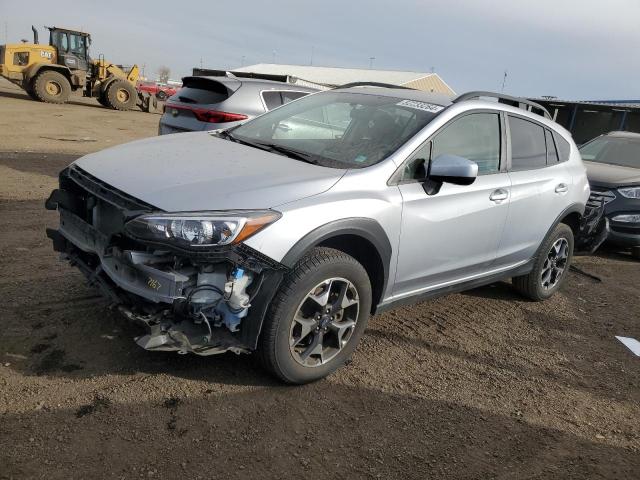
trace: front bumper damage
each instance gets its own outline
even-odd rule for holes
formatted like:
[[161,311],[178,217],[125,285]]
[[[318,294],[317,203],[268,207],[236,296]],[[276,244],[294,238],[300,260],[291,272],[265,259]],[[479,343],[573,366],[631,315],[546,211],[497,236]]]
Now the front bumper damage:
[[204,251],[187,251],[167,246],[152,245],[127,237],[124,233],[124,223],[137,216],[159,210],[106,185],[74,165],[60,174],[60,188],[53,191],[46,203],[46,209],[58,210],[60,217],[59,229],[47,229],[47,235],[53,242],[54,250],[84,274],[89,284],[95,287],[127,318],[146,327],[146,334],[135,339],[145,349],[209,355],[231,351],[237,353],[250,352],[256,348],[264,316],[286,270],[283,265],[241,244]]
[[610,234],[610,228],[608,219],[605,214],[605,205],[604,201],[590,198],[586,205],[585,211],[581,218],[578,232],[575,239],[575,245],[574,250],[576,255],[592,255],[604,242]]

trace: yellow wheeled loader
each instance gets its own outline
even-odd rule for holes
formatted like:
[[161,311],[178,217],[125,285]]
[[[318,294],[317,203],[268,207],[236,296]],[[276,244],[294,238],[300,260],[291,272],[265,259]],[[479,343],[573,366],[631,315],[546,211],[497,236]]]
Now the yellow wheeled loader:
[[94,97],[104,106],[119,110],[129,110],[138,104],[138,93],[135,86],[139,76],[139,70],[136,64],[126,72],[120,67],[104,60],[102,54],[97,61],[89,57],[90,34],[58,27],[46,27],[49,31],[49,45],[39,44],[37,30],[33,27],[34,43],[27,43],[0,45],[0,75],[22,88],[33,98],[42,102],[63,104],[68,101],[71,92],[81,90],[84,97]]

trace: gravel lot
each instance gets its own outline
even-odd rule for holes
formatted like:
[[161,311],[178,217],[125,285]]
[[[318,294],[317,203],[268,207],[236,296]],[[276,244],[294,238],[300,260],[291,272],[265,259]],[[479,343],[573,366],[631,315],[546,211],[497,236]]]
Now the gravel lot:
[[640,338],[640,264],[621,252],[610,251],[575,260],[580,268],[601,278],[601,282],[572,272],[563,291],[545,304],[522,300],[504,282],[374,317],[351,364],[326,380],[302,387],[283,387],[261,372],[251,356],[226,355],[210,358],[146,352],[134,344],[135,328],[110,311],[77,271],[58,261],[43,230],[56,224],[56,213],[44,211],[43,200],[55,185],[57,172],[80,154],[156,133],[158,116],[139,112],[116,112],[84,103],[56,106],[37,103],[5,83],[0,84],[0,296],[3,300],[0,320],[0,479],[139,478],[320,478],[583,479],[588,478],[631,479],[640,477],[640,358],[634,357],[613,335]]

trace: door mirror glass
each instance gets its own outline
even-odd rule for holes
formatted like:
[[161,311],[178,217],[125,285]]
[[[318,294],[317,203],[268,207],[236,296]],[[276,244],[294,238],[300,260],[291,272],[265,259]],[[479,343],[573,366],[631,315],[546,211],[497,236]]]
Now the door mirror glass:
[[443,154],[436,157],[432,162],[429,170],[428,177],[431,181],[443,183],[450,183],[460,185],[469,185],[473,183],[477,177],[478,173],[478,164],[465,158],[459,156],[448,154]]

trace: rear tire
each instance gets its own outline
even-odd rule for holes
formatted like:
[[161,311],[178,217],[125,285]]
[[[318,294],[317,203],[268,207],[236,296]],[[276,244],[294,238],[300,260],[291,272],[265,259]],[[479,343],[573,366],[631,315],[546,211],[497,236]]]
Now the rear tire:
[[103,95],[109,107],[118,110],[124,111],[132,109],[137,104],[137,92],[131,84],[125,80],[118,79],[112,82],[107,88]]
[[302,384],[318,380],[332,373],[350,359],[366,327],[371,309],[371,284],[366,271],[354,258],[340,251],[328,248],[314,248],[303,257],[285,277],[268,311],[263,327],[258,348],[258,354],[265,369],[286,383]]
[[635,246],[631,248],[631,251],[632,257],[638,260],[640,260],[640,246]]
[[550,298],[560,287],[567,277],[573,255],[574,241],[573,232],[569,226],[561,223],[555,227],[549,235],[544,240],[535,257],[533,270],[529,274],[512,278],[512,284],[518,292],[532,300],[541,301]]
[[62,104],[67,102],[71,91],[71,87],[66,77],[60,73],[52,70],[45,70],[37,75],[33,83],[33,92],[36,98],[40,101],[48,103]]

